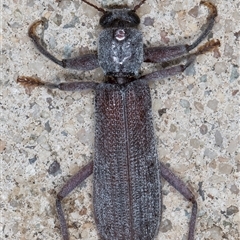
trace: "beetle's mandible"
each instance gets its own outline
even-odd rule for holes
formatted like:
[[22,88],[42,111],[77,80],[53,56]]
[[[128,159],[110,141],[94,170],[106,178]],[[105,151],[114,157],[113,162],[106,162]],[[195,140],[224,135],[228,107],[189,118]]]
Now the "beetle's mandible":
[[[189,226],[188,239],[193,240],[197,211],[197,203],[194,195],[187,186],[164,165],[159,161],[156,148],[151,109],[151,99],[148,81],[155,79],[159,81],[163,78],[181,73],[192,63],[198,55],[211,51],[221,45],[217,39],[209,41],[192,53],[188,53],[203,41],[212,29],[217,12],[216,6],[208,2],[200,1],[210,10],[205,28],[197,39],[190,45],[181,45],[165,47],[144,47],[141,33],[137,28],[141,21],[135,11],[147,0],[143,0],[131,9],[124,7],[105,9],[98,7],[87,1],[82,1],[95,8],[103,14],[99,21],[103,29],[98,38],[98,52],[82,55],[74,58],[59,60],[46,50],[36,31],[37,26],[47,24],[43,19],[30,25],[29,34],[38,50],[49,59],[62,67],[86,71],[100,67],[105,75],[105,81],[101,83],[80,81],[76,82],[65,82],[58,84],[42,81],[33,77],[19,76],[17,81],[23,85],[30,86],[41,86],[51,89],[57,89],[65,91],[80,91],[84,89],[93,89],[95,93],[95,151],[94,160],[84,167],[66,183],[57,195],[56,206],[63,239],[68,240],[69,236],[67,225],[61,202],[72,190],[93,173],[93,194],[94,216],[100,239],[107,240],[153,240],[157,233],[161,219],[162,196],[160,177],[164,178],[188,200],[192,203],[192,212]],[[184,57],[186,64],[172,66],[144,75],[139,75],[142,62],[163,63]]]

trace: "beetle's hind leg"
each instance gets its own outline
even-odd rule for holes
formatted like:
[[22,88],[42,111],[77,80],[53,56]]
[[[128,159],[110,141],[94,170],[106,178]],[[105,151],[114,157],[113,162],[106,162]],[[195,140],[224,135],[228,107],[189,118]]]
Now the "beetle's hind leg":
[[190,45],[178,45],[174,46],[154,47],[146,48],[144,51],[144,62],[161,63],[174,60],[181,57],[182,56],[187,54],[203,41],[213,28],[214,22],[217,15],[217,8],[211,3],[205,1],[201,1],[200,4],[202,4],[208,7],[210,13],[209,14],[207,18],[207,22],[205,28],[197,39]]
[[57,212],[60,224],[61,232],[64,240],[69,240],[69,236],[68,231],[66,220],[64,214],[64,212],[62,208],[62,204],[61,202],[63,198],[64,198],[80,184],[89,176],[92,174],[93,170],[93,161],[92,161],[85,166],[77,173],[66,183],[58,194],[57,193],[56,206]]
[[190,221],[189,226],[188,240],[194,240],[194,233],[197,215],[197,203],[195,197],[191,191],[181,179],[180,179],[172,172],[162,163],[160,163],[161,175],[164,179],[168,182],[179,192],[189,201],[193,204],[192,207],[192,212]]
[[46,28],[47,28],[48,24],[48,21],[44,18],[42,19],[37,21],[32,24],[29,29],[28,32],[29,37],[32,39],[37,49],[46,57],[55,63],[61,66],[61,67],[68,68],[85,71],[94,69],[99,67],[98,58],[96,53],[84,54],[74,58],[64,59],[60,60],[58,59],[54,56],[45,48],[45,44],[42,38],[40,38],[36,32],[37,28],[41,25],[43,26],[43,33]]

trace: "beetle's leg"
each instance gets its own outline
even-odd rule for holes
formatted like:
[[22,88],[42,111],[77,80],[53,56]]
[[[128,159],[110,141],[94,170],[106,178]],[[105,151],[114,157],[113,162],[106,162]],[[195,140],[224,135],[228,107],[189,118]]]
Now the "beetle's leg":
[[36,30],[39,25],[43,25],[45,29],[47,25],[47,20],[43,19],[38,21],[37,21],[31,25],[28,32],[29,36],[33,41],[37,49],[45,56],[57,64],[65,68],[68,68],[85,71],[94,69],[99,67],[98,59],[97,54],[87,54],[73,58],[60,60],[55,57],[50,53],[48,51],[44,46],[44,43],[42,39],[37,35]]
[[168,182],[178,191],[189,201],[192,202],[193,206],[192,207],[192,212],[190,221],[189,226],[188,240],[194,240],[194,234],[195,226],[197,215],[197,203],[195,199],[195,197],[191,191],[181,179],[180,179],[172,172],[162,163],[160,163],[161,175],[164,179]]
[[211,40],[202,46],[198,48],[196,52],[188,55],[187,54],[185,58],[188,59],[187,63],[183,65],[177,65],[169,68],[163,69],[160,70],[140,77],[139,80],[149,80],[160,79],[175,75],[176,75],[183,72],[189,65],[193,63],[195,59],[198,55],[203,54],[207,52],[211,51],[217,47],[221,45],[220,44],[219,40]]
[[57,84],[52,83],[48,82],[41,81],[40,79],[31,77],[19,76],[17,80],[17,82],[26,87],[45,87],[49,89],[57,89],[65,91],[80,91],[86,89],[92,89],[94,90],[98,84],[99,83],[91,82],[65,82]]
[[178,45],[176,46],[157,47],[146,48],[144,51],[144,62],[159,63],[168,62],[166,61],[174,60],[174,59],[187,53],[188,53],[186,45]]
[[200,43],[204,40],[204,39],[209,33],[211,31],[214,24],[214,20],[217,15],[217,10],[215,6],[209,2],[201,1],[200,4],[203,4],[209,8],[210,12],[209,17],[208,15],[206,27],[202,32],[200,36],[190,45],[181,45],[165,47],[156,47],[146,48],[144,51],[144,62],[147,62],[160,63],[176,59],[186,54],[193,49]]
[[205,1],[201,1],[200,4],[207,6],[210,11],[210,13],[207,19],[207,23],[205,28],[202,32],[200,36],[190,45],[187,45],[187,50],[190,51],[196,47],[200,43],[205,39],[212,29],[214,24],[215,18],[216,18],[218,13],[217,12],[217,8],[212,3]]
[[57,195],[56,206],[58,216],[60,224],[61,232],[64,240],[69,240],[69,236],[68,231],[66,220],[64,216],[64,211],[63,211],[61,202],[63,198],[64,198],[81,183],[89,176],[92,174],[93,170],[93,161],[92,161],[86,165],[65,184],[61,190]]

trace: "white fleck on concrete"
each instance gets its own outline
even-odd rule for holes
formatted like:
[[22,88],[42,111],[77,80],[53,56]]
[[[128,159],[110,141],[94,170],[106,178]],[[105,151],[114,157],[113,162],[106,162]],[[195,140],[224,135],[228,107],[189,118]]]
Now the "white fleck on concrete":
[[[33,45],[27,34],[30,23],[43,17],[49,19],[49,26],[44,35],[49,51],[60,59],[96,50],[97,46],[97,37],[101,29],[98,24],[101,13],[80,1],[64,1],[3,0],[2,12],[1,53],[0,60],[2,67],[1,80],[1,132],[0,141],[1,163],[1,228],[0,240],[6,239],[57,240],[61,239],[55,207],[56,194],[70,177],[93,158],[94,120],[93,91],[85,91],[72,93],[36,88],[27,93],[23,87],[16,83],[17,76],[36,76],[45,81],[56,82],[83,79],[87,81],[102,81],[103,75],[100,69],[84,72],[77,72],[61,68],[40,54]],[[160,160],[170,165],[171,169],[191,188],[197,199],[199,208],[196,229],[196,240],[222,239],[235,240],[240,239],[239,191],[240,187],[240,31],[240,1],[213,1],[218,9],[218,16],[210,38],[219,39],[221,43],[219,50],[199,56],[194,64],[186,73],[157,82],[151,83],[154,123]],[[189,44],[200,34],[202,25],[206,22],[207,9],[199,4],[200,0],[187,1],[149,0],[137,11],[142,21],[140,28],[143,33],[146,46]],[[68,222],[71,239],[99,239],[93,217],[92,194],[92,177],[90,177],[64,201],[64,207],[68,215]],[[186,240],[191,205],[172,187],[163,180],[163,224],[156,239]],[[145,72],[150,72],[161,67],[156,64],[144,64],[141,69]],[[115,3],[126,3],[131,6],[136,5],[139,1],[115,1]],[[99,6],[105,6],[111,1],[90,1]]]

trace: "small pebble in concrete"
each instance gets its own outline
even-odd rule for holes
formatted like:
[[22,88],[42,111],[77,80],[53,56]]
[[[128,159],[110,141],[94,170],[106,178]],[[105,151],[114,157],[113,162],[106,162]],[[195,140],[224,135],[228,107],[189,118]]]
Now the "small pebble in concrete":
[[49,167],[48,172],[49,174],[55,176],[61,172],[60,168],[60,164],[56,161],[54,161]]
[[215,135],[215,141],[217,146],[222,147],[223,139],[222,135],[221,135],[220,131],[216,130]]
[[189,108],[190,106],[190,104],[188,100],[182,99],[180,101],[180,105],[184,108]]
[[239,188],[234,184],[230,187],[230,191],[235,194],[237,194],[235,195],[239,194]]
[[144,18],[143,24],[146,26],[153,26],[154,22],[154,18],[149,17],[145,17],[147,18]]
[[163,109],[158,110],[158,113],[160,117],[165,113],[167,112],[167,108],[163,108]]
[[195,107],[199,112],[203,112],[204,108],[204,105],[203,107],[202,103],[194,101],[194,105]]
[[231,173],[233,168],[230,164],[224,163],[220,163],[219,166],[219,172],[223,174],[230,174]]
[[161,222],[160,231],[165,233],[166,232],[170,231],[172,228],[172,224],[170,220],[169,219],[165,219]]
[[230,78],[230,83],[234,82],[235,80],[239,78],[239,66],[235,65],[234,66],[233,64],[231,73]]
[[209,157],[207,158],[213,159],[217,157],[217,153],[213,150],[211,150],[207,148],[206,150],[205,148],[204,155],[204,156]]
[[208,107],[214,111],[214,112],[217,111],[218,105],[219,102],[215,99],[211,100],[209,100],[207,104],[207,108]]
[[235,206],[231,206],[227,208],[227,210],[226,214],[229,216],[235,214],[239,212],[239,208]]
[[203,123],[200,127],[200,132],[203,136],[204,135],[208,132],[208,127],[204,124]]

